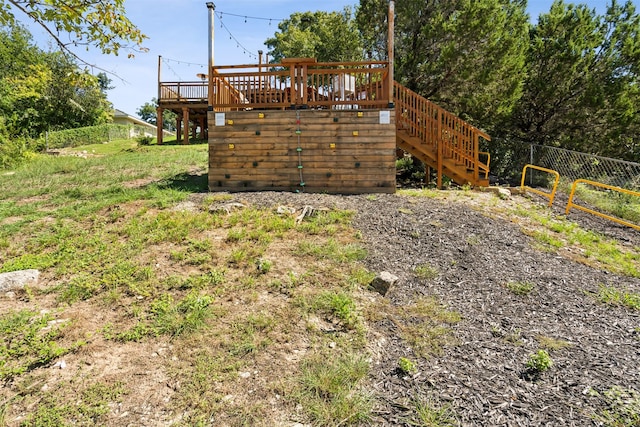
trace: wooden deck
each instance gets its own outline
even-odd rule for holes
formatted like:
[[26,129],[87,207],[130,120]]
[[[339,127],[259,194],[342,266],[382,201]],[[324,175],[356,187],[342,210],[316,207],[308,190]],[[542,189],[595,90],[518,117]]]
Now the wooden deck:
[[[390,80],[387,62],[320,63],[308,58],[294,58],[275,64],[217,66],[212,69],[208,81],[194,82],[159,82],[158,99],[160,114],[164,108],[174,110],[185,123],[193,123],[191,129],[194,135],[198,127],[208,137],[210,149],[209,185],[211,190],[303,189],[336,192],[395,191],[395,171],[391,165],[395,160],[394,147],[403,149],[437,171],[438,185],[442,187],[442,176],[448,176],[457,184],[487,185],[488,165],[480,160],[480,138],[490,140],[488,135],[399,84]],[[307,172],[309,165],[315,165],[317,171],[306,173],[307,177],[316,177],[315,183],[298,176],[301,168]],[[292,141],[300,144],[300,135],[304,135],[306,147],[292,147]],[[189,140],[189,126],[185,126],[185,143]],[[300,164],[302,152],[307,161]]]

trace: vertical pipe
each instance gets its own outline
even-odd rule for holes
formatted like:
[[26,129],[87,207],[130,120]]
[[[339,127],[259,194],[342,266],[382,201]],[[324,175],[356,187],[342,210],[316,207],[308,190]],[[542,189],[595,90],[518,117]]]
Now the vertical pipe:
[[208,22],[209,26],[208,53],[209,54],[208,61],[208,110],[213,112],[214,96],[213,84],[214,74],[214,44],[215,24],[214,20],[215,16],[215,4],[212,2],[207,2],[206,5],[208,9]]
[[[534,146],[532,143],[530,146],[530,164],[533,165],[534,161]],[[530,187],[533,187],[533,169],[530,176]]]
[[390,0],[389,4],[388,31],[388,52],[389,70],[388,85],[389,93],[388,97],[389,108],[394,108],[394,37],[395,15],[395,4],[394,0]]
[[157,98],[158,102],[160,102],[161,96],[161,69],[162,57],[160,54],[158,57],[158,91]]

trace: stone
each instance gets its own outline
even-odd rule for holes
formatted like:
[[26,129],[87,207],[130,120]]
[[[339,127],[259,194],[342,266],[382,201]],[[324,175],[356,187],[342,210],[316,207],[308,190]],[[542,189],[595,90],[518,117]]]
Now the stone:
[[371,282],[370,287],[376,291],[383,296],[385,296],[391,287],[398,281],[398,277],[388,272],[384,271],[375,277],[373,281]]
[[5,273],[0,273],[0,292],[10,291],[23,289],[26,285],[33,285],[37,284],[39,278],[40,270],[30,269],[28,270],[24,270]]

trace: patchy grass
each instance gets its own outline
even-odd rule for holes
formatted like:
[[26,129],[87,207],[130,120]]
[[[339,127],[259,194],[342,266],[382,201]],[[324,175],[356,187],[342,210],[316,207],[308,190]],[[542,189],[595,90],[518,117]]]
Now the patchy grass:
[[491,208],[493,213],[519,224],[524,233],[532,237],[537,248],[542,250],[561,254],[579,262],[616,273],[632,277],[640,277],[640,248],[628,246],[590,230],[583,229],[578,224],[563,216],[556,215],[551,211],[542,206],[536,205],[525,206],[517,204],[512,204],[505,208]]
[[516,295],[523,296],[529,295],[535,288],[535,284],[528,282],[516,281],[512,281],[505,284],[506,288],[510,291]]
[[626,389],[622,387],[615,386],[600,393],[591,389],[591,395],[602,398],[607,405],[607,409],[601,411],[594,415],[593,419],[608,427],[635,426],[640,425],[640,393],[632,389]]
[[300,372],[294,379],[293,400],[300,405],[310,414],[315,425],[359,425],[370,420],[373,406],[373,399],[361,386],[369,371],[369,363],[360,355],[348,353],[337,356],[332,354],[318,354],[303,361]]
[[[309,422],[356,424],[370,419],[374,399],[365,391],[369,365],[366,347],[362,295],[374,275],[358,264],[367,254],[351,224],[354,211],[320,210],[297,225],[292,216],[250,206],[227,213],[208,208],[231,200],[228,194],[206,194],[194,203],[192,195],[206,190],[206,146],[132,146],[125,142],[99,146],[90,157],[42,157],[0,178],[0,216],[13,218],[0,226],[0,271],[40,268],[45,285],[19,292],[14,300],[2,299],[0,354],[1,378],[12,382],[0,392],[3,419],[12,426],[21,415],[22,425],[102,425],[134,420],[141,408],[149,408],[147,424],[202,425],[272,425],[290,415],[292,400],[303,407],[294,417]],[[43,310],[26,307],[36,299]],[[288,354],[300,354],[291,360],[280,359]],[[327,348],[340,357],[328,358]],[[65,369],[53,368],[64,360]],[[248,392],[247,382],[253,383],[252,394]],[[157,384],[171,384],[166,391]],[[324,329],[336,329],[329,336]]]
[[640,294],[624,290],[621,290],[611,286],[600,285],[599,290],[594,296],[598,301],[608,305],[625,307],[630,310],[636,311],[640,311]]
[[422,264],[415,267],[414,270],[415,275],[419,278],[425,280],[435,279],[439,274],[437,269],[428,264]]

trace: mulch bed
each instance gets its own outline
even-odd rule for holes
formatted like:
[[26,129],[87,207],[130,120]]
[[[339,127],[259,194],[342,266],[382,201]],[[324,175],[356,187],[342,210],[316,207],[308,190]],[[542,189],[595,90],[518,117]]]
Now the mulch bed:
[[[399,339],[390,321],[374,325],[377,334],[385,337],[373,370],[372,385],[380,403],[373,424],[387,426],[411,425],[412,400],[427,397],[450,407],[461,426],[592,426],[603,425],[593,417],[609,407],[602,393],[615,387],[640,392],[640,312],[604,305],[592,296],[603,285],[640,292],[640,280],[621,276],[587,266],[554,253],[537,250],[516,224],[484,214],[458,201],[410,198],[397,195],[354,196],[272,193],[245,193],[233,197],[254,204],[272,206],[280,204],[322,206],[357,210],[354,226],[361,230],[369,255],[364,264],[373,272],[388,271],[399,277],[399,281],[386,296],[394,304],[401,306],[409,304],[420,296],[434,296],[450,309],[460,313],[463,320],[452,326],[458,344],[446,347],[442,353],[425,359],[417,358],[407,343]],[[615,238],[632,247],[640,247],[640,232],[577,211],[569,216],[584,227]],[[540,336],[568,342],[568,347],[549,351],[554,363],[552,369],[534,376],[524,368],[529,356],[541,348]],[[505,287],[507,282],[531,282],[536,288],[528,295],[518,296]],[[401,376],[397,368],[400,356],[417,362],[418,374]],[[424,263],[436,268],[439,273],[435,279],[419,279],[412,271]]]

